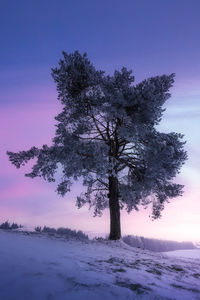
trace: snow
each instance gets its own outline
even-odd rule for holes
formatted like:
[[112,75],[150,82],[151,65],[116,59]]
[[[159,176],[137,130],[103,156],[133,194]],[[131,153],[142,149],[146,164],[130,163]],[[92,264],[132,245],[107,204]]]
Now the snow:
[[200,289],[199,285],[200,273],[200,259],[172,257],[161,253],[152,252],[131,247],[120,241],[116,242],[112,241],[87,241],[67,240],[63,238],[57,238],[38,234],[18,232],[7,232],[0,230],[0,299],[7,300],[21,300],[25,299],[34,300],[42,300],[46,299],[51,300],[82,300],[86,299],[90,300],[139,299],[200,299]]
[[200,249],[193,249],[189,250],[182,250],[170,251],[164,253],[167,255],[177,257],[189,258],[198,259],[200,260]]

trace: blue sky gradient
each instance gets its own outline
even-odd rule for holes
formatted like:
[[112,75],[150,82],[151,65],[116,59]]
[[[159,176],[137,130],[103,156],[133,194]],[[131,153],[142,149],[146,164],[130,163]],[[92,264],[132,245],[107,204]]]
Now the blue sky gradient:
[[138,82],[148,77],[164,74],[176,73],[175,84],[171,90],[172,96],[165,105],[166,111],[159,129],[166,132],[174,131],[184,133],[189,159],[176,181],[185,184],[185,195],[173,200],[166,207],[161,220],[152,222],[148,217],[149,211],[134,212],[129,215],[122,213],[122,232],[170,239],[199,239],[200,217],[200,181],[199,168],[200,164],[199,153],[200,143],[199,134],[200,110],[200,20],[199,16],[200,0],[169,0],[165,1],[155,0],[129,0],[123,1],[115,0],[103,1],[82,0],[68,1],[62,0],[54,1],[50,0],[8,1],[2,0],[0,14],[0,126],[1,149],[0,154],[1,167],[0,176],[0,220],[9,219],[31,225],[47,224],[54,226],[62,226],[99,232],[108,232],[109,220],[107,212],[101,219],[92,217],[92,212],[88,212],[86,207],[79,211],[74,205],[75,197],[81,190],[81,184],[74,185],[72,192],[63,199],[55,195],[55,186],[44,182],[40,179],[32,180],[23,176],[25,170],[16,170],[8,161],[6,150],[16,151],[25,150],[34,145],[39,147],[45,143],[50,143],[54,133],[54,117],[58,112],[60,107],[57,98],[55,85],[51,77],[51,68],[56,66],[63,50],[67,52],[78,50],[82,53],[87,52],[89,58],[96,67],[110,73],[124,66],[134,71],[135,79]]

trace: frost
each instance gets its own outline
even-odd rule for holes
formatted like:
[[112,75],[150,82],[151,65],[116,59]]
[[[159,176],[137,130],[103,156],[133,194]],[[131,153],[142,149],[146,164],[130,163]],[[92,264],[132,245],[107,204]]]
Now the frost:
[[11,299],[27,299],[31,300],[40,299],[100,300],[103,299],[107,300],[144,299],[152,300],[159,299],[181,299],[186,300],[195,299],[199,299],[200,293],[199,283],[200,275],[200,253],[199,249],[168,252],[166,254],[153,252],[132,247],[126,244],[122,241],[114,242],[106,240],[98,240],[94,241],[86,240],[81,241],[77,240],[73,240],[33,233],[28,235],[22,233],[8,232],[4,232],[0,229],[0,243],[1,247],[0,256],[0,264],[1,268],[0,277],[0,299],[6,300]]
[[[88,59],[86,54],[81,55],[77,50],[71,54],[63,53],[63,59],[60,60],[57,68],[52,69],[52,76],[56,84],[58,93],[58,99],[62,104],[62,110],[56,118],[56,133],[51,146],[44,145],[40,150],[34,147],[27,151],[22,151],[18,153],[8,152],[10,161],[18,168],[33,158],[37,158],[31,173],[25,175],[33,178],[39,176],[49,181],[54,181],[57,168],[61,165],[62,169],[61,181],[56,191],[63,196],[69,191],[73,181],[81,178],[88,191],[77,199],[77,206],[81,207],[88,202],[89,208],[94,207],[94,214],[99,215],[113,201],[119,202],[120,208],[124,208],[129,212],[133,209],[137,210],[140,204],[146,206],[152,202],[153,219],[160,217],[164,204],[174,197],[182,195],[183,186],[172,182],[174,178],[187,158],[182,135],[174,132],[168,134],[157,131],[155,127],[160,122],[164,110],[162,106],[170,96],[169,91],[174,82],[174,74],[158,76],[147,79],[138,84],[134,85],[134,77],[131,72],[125,68],[114,72],[113,76],[107,75],[102,71],[96,70]],[[108,182],[112,179],[116,182],[116,200],[111,199],[111,186]]]

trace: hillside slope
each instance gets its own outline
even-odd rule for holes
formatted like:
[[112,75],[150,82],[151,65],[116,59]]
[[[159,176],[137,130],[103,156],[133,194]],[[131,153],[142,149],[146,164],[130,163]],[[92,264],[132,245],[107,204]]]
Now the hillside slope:
[[103,241],[85,241],[85,242],[52,238],[42,235],[32,235],[28,236],[21,233],[6,232],[0,230],[0,299],[9,300],[27,299],[32,300],[56,299],[57,300],[82,300],[86,299],[90,300],[139,299],[200,299],[200,289],[199,285],[200,275],[200,259],[185,259],[168,257],[163,254],[133,248],[120,241],[119,242]]
[[180,242],[165,240],[163,240],[148,238],[141,237],[139,236],[128,235],[123,237],[123,241],[129,245],[133,247],[137,247],[142,249],[146,249],[151,251],[160,252],[171,251],[175,250],[188,249],[194,249],[196,248],[194,244],[191,242]]

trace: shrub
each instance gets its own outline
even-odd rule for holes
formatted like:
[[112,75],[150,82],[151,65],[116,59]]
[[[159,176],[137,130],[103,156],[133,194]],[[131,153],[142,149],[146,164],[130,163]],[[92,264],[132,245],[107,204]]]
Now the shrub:
[[10,229],[10,223],[7,221],[3,223],[0,225],[1,230],[2,229],[7,229],[5,230]]
[[11,224],[7,221],[3,222],[0,226],[0,229],[8,230],[12,230],[21,228],[24,226],[20,225],[16,224],[18,223],[13,223]]
[[37,232],[41,232],[42,230],[40,226],[36,226],[38,227],[35,227],[35,231]]
[[54,228],[49,227],[45,226],[44,226],[42,230],[42,232],[47,233],[52,233],[50,234],[55,233],[56,233],[56,229]]
[[46,233],[51,234],[58,234],[56,235],[64,236],[66,238],[73,238],[83,240],[88,240],[88,236],[83,232],[80,230],[76,231],[69,228],[65,228],[61,227],[57,229],[45,226],[44,225],[43,230],[41,227],[37,226],[36,228],[35,226],[35,231],[38,232]]

